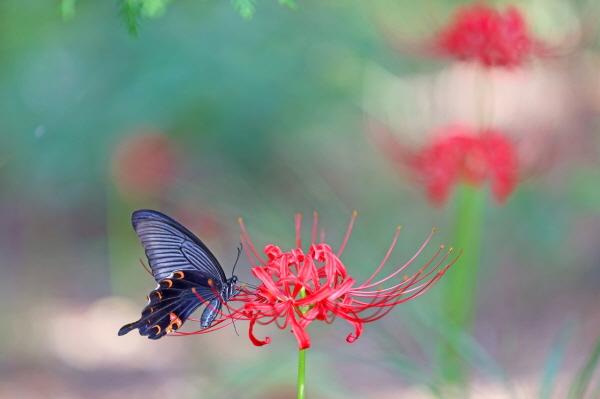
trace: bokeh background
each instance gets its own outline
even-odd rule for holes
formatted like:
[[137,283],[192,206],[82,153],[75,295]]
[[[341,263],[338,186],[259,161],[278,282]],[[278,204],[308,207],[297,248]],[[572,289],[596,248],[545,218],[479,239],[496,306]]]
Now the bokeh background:
[[[398,224],[405,226],[393,261],[407,261],[434,225],[440,229],[435,242],[452,244],[454,201],[437,208],[428,203],[420,186],[398,174],[365,132],[365,114],[380,112],[392,124],[406,126],[411,140],[439,118],[451,115],[469,118],[473,80],[455,65],[399,52],[390,38],[401,36],[416,44],[427,39],[461,1],[299,1],[293,10],[269,0],[259,0],[254,18],[242,19],[229,1],[176,1],[158,18],[142,20],[137,37],[129,33],[114,1],[79,1],[73,15],[61,15],[58,1],[4,0],[0,3],[0,315],[0,398],[288,398],[294,395],[296,351],[291,333],[265,330],[273,339],[272,345],[254,348],[245,336],[246,325],[203,336],[165,338],[155,343],[135,334],[117,338],[118,327],[137,318],[154,283],[138,264],[143,252],[130,226],[130,213],[137,208],[157,208],[183,221],[212,248],[229,274],[240,238],[236,219],[242,215],[258,244],[275,242],[285,247],[293,244],[293,213],[319,211],[332,243],[340,242],[351,210],[359,210],[356,228],[343,259],[353,274],[366,277],[381,259]],[[487,204],[474,334],[449,335],[439,316],[442,282],[424,297],[402,306],[381,322],[367,326],[364,336],[351,346],[344,341],[348,325],[312,326],[313,346],[309,353],[308,388],[312,398],[440,398],[436,347],[447,340],[461,350],[470,371],[473,398],[542,398],[551,387],[555,398],[566,397],[569,385],[589,357],[600,334],[600,173],[597,157],[600,108],[600,49],[594,27],[593,2],[548,0],[518,1],[536,33],[550,41],[587,31],[574,50],[546,65],[535,64],[516,82],[500,76],[497,105],[515,111],[514,117],[497,112],[525,136],[537,125],[552,133],[535,137],[531,157],[549,139],[552,153],[570,156],[544,158],[542,169],[524,179],[506,205]],[[588,398],[600,397],[598,374],[592,375]],[[244,258],[238,268],[241,279],[252,281]],[[435,108],[424,100],[434,90]],[[449,102],[456,108],[438,110]]]

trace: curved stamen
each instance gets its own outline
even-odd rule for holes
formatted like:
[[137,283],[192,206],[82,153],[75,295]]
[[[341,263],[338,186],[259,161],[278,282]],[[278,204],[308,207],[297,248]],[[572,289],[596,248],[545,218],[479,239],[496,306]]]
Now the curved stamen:
[[298,213],[295,216],[295,241],[297,249],[302,247],[301,230],[302,218],[302,214]]
[[392,242],[385,255],[381,263],[380,264],[370,277],[364,282],[360,285],[363,286],[368,285],[383,268],[389,259],[391,255],[399,237],[401,229],[401,226],[397,226]]
[[248,248],[258,262],[258,264],[262,264],[266,263],[258,253],[247,231],[244,223],[242,217],[238,218],[238,223],[240,227],[241,231],[241,238],[242,242],[246,242],[247,245],[244,246],[244,251],[246,254],[251,265],[255,266],[257,263],[252,261],[251,257],[249,255],[247,248]]
[[318,225],[318,213],[315,211],[313,211],[313,221],[311,229],[311,245],[314,245],[316,241],[317,237]]
[[395,272],[391,274],[385,278],[380,280],[375,283],[357,287],[357,288],[362,289],[371,288],[378,285],[383,283],[388,280],[396,276],[409,267],[424,250],[431,240],[433,236],[437,231],[436,229],[432,229],[432,230],[426,239],[414,255],[402,266]]
[[355,220],[356,220],[358,213],[356,210],[354,210],[351,217],[346,231],[341,245],[340,246],[336,255],[337,257],[341,256],[346,246],[351,234]]

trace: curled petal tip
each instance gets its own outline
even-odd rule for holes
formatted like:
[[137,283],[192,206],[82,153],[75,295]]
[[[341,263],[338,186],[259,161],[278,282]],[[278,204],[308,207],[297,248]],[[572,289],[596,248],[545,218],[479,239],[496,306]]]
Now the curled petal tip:
[[352,334],[348,334],[347,338],[346,336],[346,341],[349,343],[351,343],[355,342],[358,338],[358,337],[351,333]]
[[271,338],[270,337],[266,337],[262,340],[258,339],[254,338],[254,339],[251,338],[252,343],[256,346],[262,346],[270,344],[271,340]]
[[352,217],[356,217],[358,216],[358,212],[357,210],[353,210],[352,215]]
[[439,231],[438,227],[433,227],[431,231],[433,234],[434,232],[434,234],[439,232]]

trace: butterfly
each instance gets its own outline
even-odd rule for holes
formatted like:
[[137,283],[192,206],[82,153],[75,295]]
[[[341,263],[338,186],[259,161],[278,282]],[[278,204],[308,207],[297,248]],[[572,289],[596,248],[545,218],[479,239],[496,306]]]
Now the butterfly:
[[[187,319],[199,306],[206,304],[199,321],[202,329],[209,328],[220,312],[223,303],[229,300],[241,291],[236,285],[238,278],[234,275],[228,279],[216,258],[201,240],[182,225],[170,217],[158,211],[141,209],[132,213],[132,225],[144,248],[152,274],[158,285],[148,296],[148,302],[138,321],[124,325],[117,334],[121,336],[135,329],[139,330],[140,335],[153,339],[158,339],[180,328]],[[238,248],[238,260],[240,252]]]

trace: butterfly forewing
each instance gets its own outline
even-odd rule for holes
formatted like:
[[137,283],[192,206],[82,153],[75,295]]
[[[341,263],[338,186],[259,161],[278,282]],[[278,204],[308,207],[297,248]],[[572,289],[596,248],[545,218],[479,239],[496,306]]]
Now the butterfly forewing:
[[132,214],[132,224],[143,245],[154,276],[157,281],[167,277],[176,270],[196,270],[204,273],[222,287],[225,282],[226,277],[221,266],[215,257],[200,239],[183,226],[171,218],[159,212],[151,210],[138,210]]

